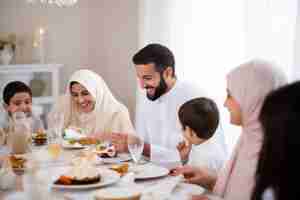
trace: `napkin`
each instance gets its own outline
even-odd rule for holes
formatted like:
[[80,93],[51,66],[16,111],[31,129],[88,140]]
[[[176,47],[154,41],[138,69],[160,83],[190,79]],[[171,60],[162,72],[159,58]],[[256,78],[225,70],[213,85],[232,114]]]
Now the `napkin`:
[[117,184],[112,187],[101,189],[95,193],[94,198],[94,199],[98,200],[105,199],[103,198],[108,199],[112,198],[115,199],[121,199],[126,198],[131,199],[137,199],[134,197],[139,197],[144,189],[145,188],[143,185],[139,185],[134,182],[134,174],[133,172],[129,172],[121,178],[121,179]]
[[171,199],[171,195],[176,186],[183,180],[183,177],[181,176],[175,176],[173,177],[169,177],[166,179],[162,180],[158,183],[152,186],[151,186],[145,190],[143,192],[141,200],[166,200]]
[[75,130],[71,128],[67,128],[69,129],[65,129],[64,132],[64,139],[68,139],[66,140],[71,139],[77,140],[86,136],[84,136],[84,135]]
[[13,188],[16,184],[16,176],[12,170],[12,168],[8,159],[9,158],[5,158],[4,162],[3,163],[2,168],[0,170],[0,190],[5,190]]

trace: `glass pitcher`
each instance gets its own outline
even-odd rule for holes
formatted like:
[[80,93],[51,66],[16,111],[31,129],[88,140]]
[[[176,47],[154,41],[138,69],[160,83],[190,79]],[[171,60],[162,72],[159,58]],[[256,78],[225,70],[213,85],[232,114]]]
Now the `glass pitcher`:
[[31,129],[31,119],[27,117],[26,116],[24,112],[17,112],[13,114],[12,118],[13,120],[12,125],[12,129],[10,135],[10,149],[11,153],[16,154],[22,154],[27,152],[30,151],[31,137],[32,130]]

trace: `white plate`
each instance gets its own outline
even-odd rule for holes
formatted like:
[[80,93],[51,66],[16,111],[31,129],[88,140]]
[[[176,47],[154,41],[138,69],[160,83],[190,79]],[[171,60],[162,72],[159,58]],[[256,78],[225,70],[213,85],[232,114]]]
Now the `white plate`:
[[125,153],[118,153],[117,157],[111,158],[102,158],[103,163],[109,164],[113,164],[122,162],[129,161],[132,159],[130,155],[131,154]]
[[[60,189],[86,189],[97,188],[106,186],[111,185],[119,181],[120,177],[120,175],[116,172],[112,170],[102,168],[98,170],[101,176],[101,179],[99,183],[88,184],[84,185],[61,185],[52,183],[51,187],[53,188]],[[60,175],[63,175],[61,174],[54,180],[57,180]]]
[[144,188],[143,186],[135,185],[129,185],[131,186],[123,187],[114,187],[104,188],[97,191],[94,196],[96,200],[107,199],[139,199],[140,195],[141,197],[141,192],[142,192]]
[[85,146],[80,144],[81,143],[77,143],[71,144],[67,141],[63,141],[62,143],[62,147],[65,149],[81,149],[85,148]]
[[174,190],[174,194],[178,195],[183,193],[193,195],[200,195],[204,193],[205,191],[206,190],[202,187],[198,185],[185,183],[183,182],[182,182],[178,184]]
[[135,176],[135,180],[140,180],[156,178],[167,176],[169,174],[169,170],[166,168],[152,164],[146,164],[142,165],[134,166],[135,165],[130,166],[129,171],[134,172]]

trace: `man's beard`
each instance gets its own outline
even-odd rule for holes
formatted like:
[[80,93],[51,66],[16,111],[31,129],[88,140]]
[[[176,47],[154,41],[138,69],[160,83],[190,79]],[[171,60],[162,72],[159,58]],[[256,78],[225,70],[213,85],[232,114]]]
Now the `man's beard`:
[[145,89],[149,89],[154,88],[155,90],[155,91],[154,95],[149,95],[147,92],[147,98],[152,101],[154,101],[164,94],[165,92],[166,94],[167,88],[168,88],[166,83],[162,76],[161,77],[160,81],[159,86],[158,86],[155,88],[150,86],[146,86]]

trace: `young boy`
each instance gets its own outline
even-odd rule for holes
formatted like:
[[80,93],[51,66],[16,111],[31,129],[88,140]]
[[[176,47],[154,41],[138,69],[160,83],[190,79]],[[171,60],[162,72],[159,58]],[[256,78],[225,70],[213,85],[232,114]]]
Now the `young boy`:
[[43,125],[40,119],[35,118],[32,114],[32,92],[30,88],[25,84],[22,82],[18,81],[14,81],[9,83],[5,86],[5,87],[3,91],[3,107],[6,112],[2,112],[1,114],[0,127],[0,144],[6,144],[9,131],[11,125],[12,119],[13,114],[17,112],[23,112],[27,118],[32,118],[32,126],[33,132],[34,132],[40,129],[43,129]]
[[212,171],[212,172],[217,173],[223,165],[224,161],[226,158],[225,153],[216,145],[214,145],[213,141],[209,139],[213,136],[216,131],[219,124],[219,112],[217,106],[213,100],[206,98],[195,98],[183,104],[180,108],[178,114],[179,120],[182,126],[183,134],[185,141],[178,144],[177,148],[179,151],[182,160],[185,160],[188,156],[188,164],[195,166],[202,166],[206,167]]

